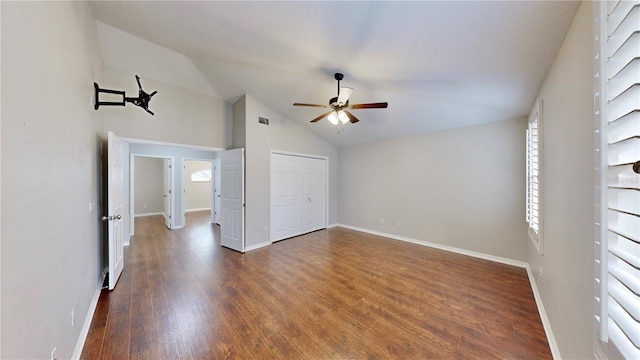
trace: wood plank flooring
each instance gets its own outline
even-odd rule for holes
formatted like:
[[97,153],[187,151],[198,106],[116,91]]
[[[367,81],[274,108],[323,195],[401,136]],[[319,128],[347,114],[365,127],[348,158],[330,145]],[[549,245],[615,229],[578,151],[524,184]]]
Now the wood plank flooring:
[[136,218],[137,233],[125,253],[125,269],[115,289],[102,291],[81,359],[552,359],[550,351],[526,273],[524,269],[339,228],[324,230],[275,243],[268,247],[241,254],[220,246],[219,228],[208,223],[208,213],[188,213],[186,229],[169,231],[164,225],[162,217]]

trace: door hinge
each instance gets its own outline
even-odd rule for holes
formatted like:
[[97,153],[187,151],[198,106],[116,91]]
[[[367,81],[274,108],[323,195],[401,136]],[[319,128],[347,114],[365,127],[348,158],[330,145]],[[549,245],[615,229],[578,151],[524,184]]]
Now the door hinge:
[[169,194],[173,193],[171,192],[173,191],[169,190]]

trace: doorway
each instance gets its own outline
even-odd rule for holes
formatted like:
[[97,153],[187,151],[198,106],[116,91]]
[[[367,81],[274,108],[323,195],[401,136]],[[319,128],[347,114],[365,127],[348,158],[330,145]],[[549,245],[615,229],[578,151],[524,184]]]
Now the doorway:
[[187,227],[188,223],[185,215],[194,212],[207,212],[211,223],[215,223],[215,208],[214,204],[215,192],[215,183],[214,160],[208,159],[201,159],[185,158],[183,161],[183,173],[184,195],[182,198],[185,218],[183,222]]
[[156,156],[150,155],[131,154],[130,163],[130,234],[133,235],[135,231],[135,218],[139,217],[159,215],[163,216],[165,225],[168,229],[172,229],[175,221],[173,217],[174,201],[174,182],[172,169],[174,161],[173,157]]

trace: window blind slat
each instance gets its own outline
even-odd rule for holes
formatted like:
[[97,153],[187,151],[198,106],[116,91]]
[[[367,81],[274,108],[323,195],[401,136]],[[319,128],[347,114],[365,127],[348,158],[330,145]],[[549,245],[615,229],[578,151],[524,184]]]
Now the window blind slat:
[[618,119],[634,111],[639,110],[640,106],[640,85],[635,85],[628,89],[620,95],[613,99],[609,101],[608,106],[607,117],[610,122]]
[[620,118],[615,121],[610,123],[607,127],[607,142],[610,144],[620,141],[620,140],[640,135],[640,111],[634,111],[621,118]]
[[640,269],[640,257],[634,255],[628,252],[615,248],[610,248],[609,250],[610,254],[611,254],[617,257],[618,259],[623,261],[629,265],[637,269]]
[[609,79],[608,88],[608,100],[615,98],[634,84],[640,83],[640,58],[635,58],[616,74],[615,74]]
[[633,138],[623,143],[618,143],[610,145],[607,150],[608,154],[608,164],[611,165],[633,163],[640,160],[640,138]]
[[636,216],[640,216],[640,191],[621,189],[616,189],[614,188],[609,190],[608,195],[608,207],[617,211],[628,213]]
[[606,67],[607,73],[607,79],[610,79],[618,73],[634,59],[638,56],[637,51],[640,44],[640,33],[636,32],[631,35],[622,45],[621,47],[617,49],[613,55],[608,58]]
[[607,184],[610,186],[624,187],[631,188],[640,188],[640,176],[633,171],[631,164],[628,164],[624,166],[619,166],[609,167],[607,171]]

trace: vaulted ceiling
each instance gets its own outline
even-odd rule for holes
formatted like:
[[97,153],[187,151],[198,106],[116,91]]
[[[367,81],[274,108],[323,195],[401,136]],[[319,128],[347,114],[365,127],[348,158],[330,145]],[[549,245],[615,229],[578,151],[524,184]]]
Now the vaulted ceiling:
[[[329,2],[302,1],[292,2],[102,1],[92,1],[91,6],[96,19],[105,64],[232,101],[246,93],[285,116],[339,146],[375,141],[387,138],[518,118],[527,114],[564,38],[579,4],[574,1],[533,1]],[[352,111],[361,121],[356,124],[347,124],[341,133],[326,120],[311,125],[309,121],[325,109],[292,107],[293,102],[325,103],[337,93],[334,72],[346,74],[341,85],[355,88],[350,103],[389,101],[389,109],[365,109]]]

